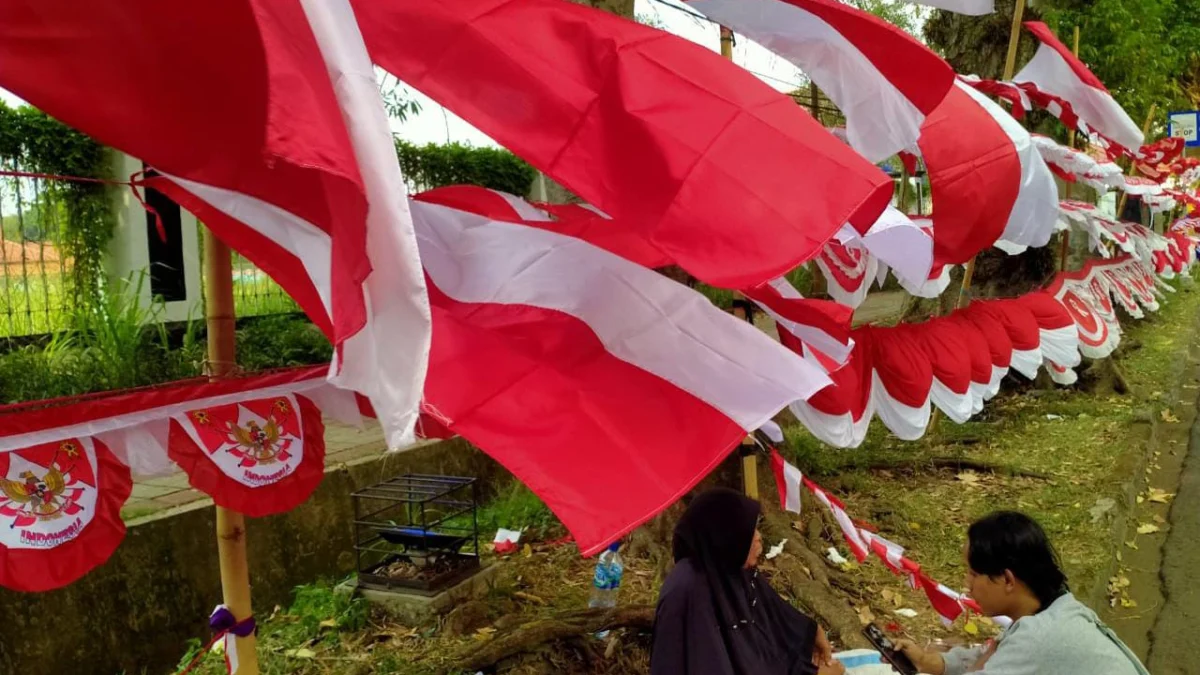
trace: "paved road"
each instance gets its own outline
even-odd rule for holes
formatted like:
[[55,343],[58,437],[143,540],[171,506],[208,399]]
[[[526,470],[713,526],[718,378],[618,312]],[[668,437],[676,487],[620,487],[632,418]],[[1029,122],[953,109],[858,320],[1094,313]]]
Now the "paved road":
[[1200,674],[1200,636],[1196,633],[1200,626],[1200,585],[1197,581],[1197,574],[1200,569],[1200,418],[1192,425],[1186,457],[1180,478],[1178,493],[1172,504],[1169,517],[1170,528],[1163,550],[1162,566],[1160,572],[1162,593],[1165,598],[1150,634],[1150,648],[1147,667],[1155,675]]

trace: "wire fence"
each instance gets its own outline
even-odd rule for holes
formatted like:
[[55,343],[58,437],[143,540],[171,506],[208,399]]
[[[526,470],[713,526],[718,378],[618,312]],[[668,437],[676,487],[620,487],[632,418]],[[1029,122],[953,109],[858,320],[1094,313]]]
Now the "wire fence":
[[251,262],[235,252],[232,256],[232,268],[235,311],[237,316],[259,316],[300,312],[298,304],[273,280],[263,271],[255,266]]
[[[51,333],[67,327],[74,309],[67,278],[72,262],[61,254],[58,242],[64,216],[62,204],[54,199],[45,179],[4,176],[0,176],[0,339]],[[14,161],[0,161],[0,168],[19,172],[22,168]]]

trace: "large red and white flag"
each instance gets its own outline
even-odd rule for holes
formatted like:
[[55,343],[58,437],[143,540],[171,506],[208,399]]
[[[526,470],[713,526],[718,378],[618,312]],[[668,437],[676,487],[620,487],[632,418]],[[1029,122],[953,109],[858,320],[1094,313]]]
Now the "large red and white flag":
[[429,311],[401,175],[372,67],[348,1],[279,3],[260,0],[216,0],[202,3],[38,1],[14,0],[0,4],[0,84],[49,114],[109,145],[137,157],[163,175],[152,184],[185,206],[220,237],[277,280],[336,344],[338,356],[330,379],[369,396],[394,448],[407,443],[417,416],[430,341]]
[[689,0],[688,4],[718,22],[754,40],[802,69],[845,114],[847,139],[851,146],[875,163],[914,146],[924,119],[938,107],[956,76],[947,63],[904,31],[869,13],[837,0]]
[[354,0],[372,58],[385,69],[436,100],[626,227],[637,228],[661,251],[693,275],[713,285],[739,290],[781,276],[812,256],[847,222],[865,232],[892,199],[892,180],[827,132],[790,99],[710,50],[673,35],[604,12],[561,0],[457,0],[449,3],[420,0]]
[[450,432],[463,436],[502,463],[543,499],[573,533],[585,555],[594,553],[676,500],[722,460],[746,436],[793,400],[805,399],[830,382],[824,374],[752,326],[716,308],[701,295],[653,271],[580,240],[542,228],[496,220],[436,204],[412,202],[422,260],[427,273],[436,334],[426,388],[426,407]]
[[1041,22],[1025,22],[1025,26],[1041,43],[1033,58],[1012,78],[1015,83],[1030,83],[1040,90],[1061,98],[1069,103],[1075,114],[1095,131],[1133,153],[1143,146],[1144,136],[1136,124],[1116,101],[1103,84],[1078,57],[1054,35],[1047,25]]
[[958,81],[936,111],[926,119],[919,142],[919,147],[929,174],[932,194],[937,206],[933,214],[934,265],[965,263],[979,252],[1002,240],[1018,246],[1043,246],[1048,242],[1058,218],[1058,198],[1053,176],[1036,149],[1029,134],[1007,112],[972,88]]

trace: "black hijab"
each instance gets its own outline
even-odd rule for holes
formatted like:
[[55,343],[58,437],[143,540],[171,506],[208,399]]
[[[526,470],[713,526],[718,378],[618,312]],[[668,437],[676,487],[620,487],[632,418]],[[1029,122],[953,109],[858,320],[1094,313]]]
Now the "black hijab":
[[714,489],[701,494],[691,503],[675,528],[672,544],[676,566],[664,584],[656,614],[650,675],[812,675],[818,668],[811,662],[817,627],[816,623],[790,606],[753,570],[744,570],[762,507],[755,501],[730,489]]

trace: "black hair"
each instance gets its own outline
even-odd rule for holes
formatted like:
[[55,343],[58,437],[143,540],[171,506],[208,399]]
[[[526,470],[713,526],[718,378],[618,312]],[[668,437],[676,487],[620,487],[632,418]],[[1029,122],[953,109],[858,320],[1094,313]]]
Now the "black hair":
[[989,515],[973,523],[968,530],[968,564],[973,572],[991,577],[1001,576],[1007,569],[1036,595],[1043,610],[1069,590],[1066,576],[1061,569],[1058,557],[1042,527],[1034,520],[1020,512],[1000,511]]

